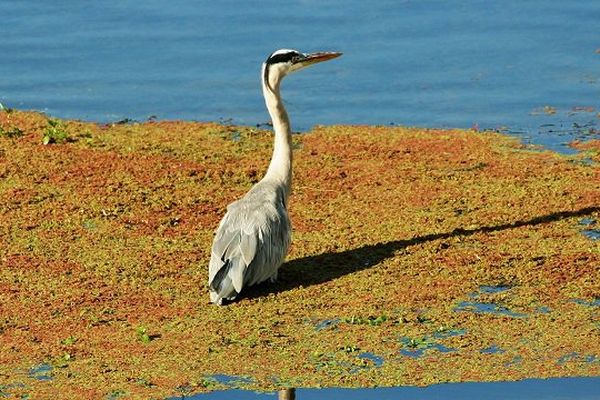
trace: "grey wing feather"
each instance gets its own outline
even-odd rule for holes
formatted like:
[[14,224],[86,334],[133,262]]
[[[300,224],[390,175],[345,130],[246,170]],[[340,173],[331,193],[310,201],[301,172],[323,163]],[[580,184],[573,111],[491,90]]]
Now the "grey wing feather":
[[244,286],[249,286],[274,277],[286,254],[290,241],[290,225],[286,210],[282,202],[273,202],[265,201],[256,203],[248,200],[242,200],[231,204],[217,231],[212,248],[209,269],[209,286],[218,298],[232,299],[241,291]]
[[239,292],[243,285],[244,263],[244,259],[252,255],[250,251],[241,252],[242,232],[237,225],[235,216],[235,212],[228,211],[220,225],[214,240],[211,252],[211,258],[209,266],[209,283],[212,289],[216,291],[221,291],[219,287],[228,277],[234,289]]

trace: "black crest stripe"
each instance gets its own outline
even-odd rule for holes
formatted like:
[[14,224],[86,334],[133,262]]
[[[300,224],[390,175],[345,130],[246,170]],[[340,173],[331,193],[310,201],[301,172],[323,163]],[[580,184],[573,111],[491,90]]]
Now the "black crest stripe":
[[275,64],[281,62],[287,62],[291,61],[294,57],[299,57],[300,55],[298,52],[292,51],[291,52],[283,53],[272,55],[266,60],[266,64],[268,65]]
[[264,82],[268,89],[272,91],[272,88],[270,87],[269,76],[269,70],[270,64],[267,62],[265,62],[264,70],[264,74],[263,78]]

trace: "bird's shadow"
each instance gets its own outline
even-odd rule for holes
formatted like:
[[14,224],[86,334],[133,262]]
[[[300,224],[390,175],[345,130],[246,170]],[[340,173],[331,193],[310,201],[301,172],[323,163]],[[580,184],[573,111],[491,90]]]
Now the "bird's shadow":
[[441,239],[447,239],[458,236],[467,236],[479,233],[488,233],[526,226],[531,226],[558,221],[563,219],[583,216],[600,211],[600,207],[587,207],[573,211],[562,211],[532,218],[493,226],[486,226],[473,229],[458,228],[446,233],[430,234],[409,239],[404,239],[364,246],[354,249],[337,252],[328,252],[317,255],[295,259],[287,262],[280,268],[278,281],[274,283],[266,283],[245,289],[241,294],[241,298],[251,299],[264,296],[271,293],[284,292],[299,287],[306,287],[323,283],[363,270],[370,268],[388,258],[393,257],[396,252],[410,246]]

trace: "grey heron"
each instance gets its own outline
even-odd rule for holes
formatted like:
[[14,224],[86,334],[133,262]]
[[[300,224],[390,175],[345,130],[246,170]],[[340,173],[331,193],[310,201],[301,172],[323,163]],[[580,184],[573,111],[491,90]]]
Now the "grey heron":
[[287,209],[291,189],[292,167],[292,139],[289,119],[280,94],[281,81],[287,75],[311,65],[338,57],[343,53],[331,52],[321,52],[306,54],[294,50],[280,49],[271,54],[262,65],[262,89],[267,109],[271,117],[274,131],[274,140],[272,158],[264,178],[253,186],[245,196],[229,205],[226,213],[218,226],[212,246],[208,280],[211,302],[221,305],[224,300],[233,300],[246,287],[268,280],[276,281],[278,269],[286,257],[291,240],[291,225]]

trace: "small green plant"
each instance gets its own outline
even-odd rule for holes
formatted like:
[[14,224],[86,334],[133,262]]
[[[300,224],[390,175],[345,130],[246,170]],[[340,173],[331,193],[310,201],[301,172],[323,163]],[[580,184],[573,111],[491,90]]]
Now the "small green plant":
[[348,318],[343,318],[342,321],[349,324],[365,324],[371,326],[378,326],[388,320],[387,316],[382,315],[377,317],[371,316],[364,318],[357,316],[352,316]]
[[202,377],[198,385],[201,387],[206,388],[213,388],[217,386],[218,384],[217,380],[211,377],[204,377],[203,379]]
[[432,321],[433,320],[425,315],[421,314],[419,315],[418,315],[416,319],[418,323],[428,323]]
[[147,330],[145,327],[141,327],[141,326],[136,329],[136,334],[139,340],[143,343],[148,343],[151,341],[150,337],[147,332]]
[[71,353],[67,352],[62,352],[64,353],[60,355],[55,357],[52,362],[52,367],[57,368],[66,368],[69,366],[69,362],[73,361],[74,357]]
[[1,103],[0,104],[0,111],[1,111],[5,112],[9,114],[13,112],[14,110],[14,109],[7,107]]
[[406,347],[410,349],[425,349],[431,347],[432,341],[424,336],[423,338],[408,338],[405,342]]
[[49,119],[46,128],[45,127],[42,143],[46,145],[54,143],[63,143],[70,140],[70,138],[63,123],[61,121],[54,119]]
[[106,396],[106,400],[116,400],[126,395],[126,392],[122,390],[113,390]]
[[347,345],[342,347],[341,346],[340,350],[346,353],[352,353],[356,352],[360,350],[360,348],[354,345]]
[[134,379],[136,380],[134,381],[139,385],[146,388],[150,388],[154,386],[155,386],[151,381],[145,378],[140,378],[142,377]]
[[61,342],[60,343],[66,346],[70,346],[77,342],[77,338],[73,336],[70,336],[65,339],[61,340]]
[[141,326],[136,329],[136,335],[139,341],[146,344],[149,343],[155,339],[160,337],[160,335],[150,335],[148,332],[147,328],[143,326]]
[[16,127],[10,127],[9,129],[5,129],[1,127],[0,128],[0,137],[15,138],[24,136],[24,133],[20,128]]
[[[24,132],[20,128],[13,126],[8,127],[10,128],[6,128],[0,127],[0,137],[15,138],[19,137],[24,136]],[[5,107],[1,102],[0,105],[0,111],[2,111],[8,114],[11,114],[13,111],[13,109]],[[10,115],[8,115],[6,120],[10,122]]]

